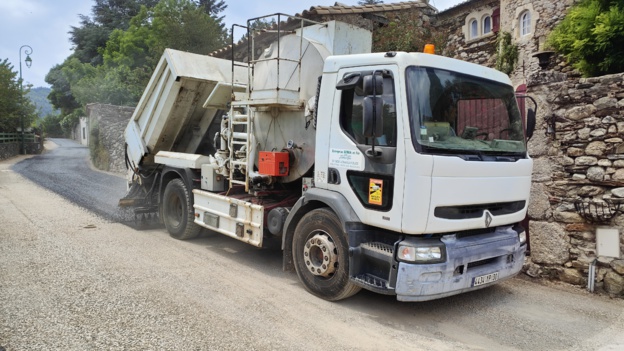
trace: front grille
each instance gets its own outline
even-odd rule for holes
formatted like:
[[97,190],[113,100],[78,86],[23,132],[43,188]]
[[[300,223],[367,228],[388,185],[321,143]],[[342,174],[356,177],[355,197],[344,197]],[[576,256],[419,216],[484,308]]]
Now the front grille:
[[455,220],[477,218],[481,218],[486,210],[490,212],[494,216],[504,215],[519,212],[525,207],[526,201],[521,201],[498,203],[484,204],[461,206],[455,206],[437,207],[434,211],[435,217],[439,218]]
[[476,261],[468,263],[467,267],[470,268],[486,265],[495,261],[497,259],[495,258],[488,258],[490,259],[479,260],[481,261]]

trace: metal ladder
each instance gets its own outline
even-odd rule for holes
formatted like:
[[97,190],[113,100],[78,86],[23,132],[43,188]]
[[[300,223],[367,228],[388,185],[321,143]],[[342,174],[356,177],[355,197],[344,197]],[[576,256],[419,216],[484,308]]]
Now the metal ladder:
[[[229,189],[232,189],[234,185],[244,185],[247,193],[249,190],[249,170],[247,168],[250,155],[252,132],[252,125],[253,115],[249,105],[247,104],[236,103],[232,101],[229,114],[230,118],[228,125],[229,137],[228,135],[229,163]],[[234,73],[237,66],[246,68],[248,77],[244,101],[249,101],[250,89],[249,78],[252,75],[251,70],[252,68],[250,64],[237,64],[234,58],[234,53],[235,43],[233,34],[236,27],[243,28],[249,33],[249,27],[235,24],[231,28],[232,38],[231,46],[232,54],[231,62],[232,76],[232,82],[234,82]],[[236,166],[245,167],[244,176],[244,180],[234,180],[234,171]],[[236,151],[242,148],[245,148],[245,158],[236,157]],[[236,126],[242,126],[245,131],[239,132],[235,132]],[[239,109],[244,109],[244,113],[239,112]],[[234,89],[232,89],[232,96],[234,96]]]
[[[246,114],[240,113],[232,106],[230,113],[228,146],[230,163],[229,172],[229,186],[230,190],[235,184],[245,186],[245,192],[249,191],[249,170],[245,169],[244,173],[244,180],[234,180],[234,172],[235,166],[243,166],[247,168],[249,159],[251,154],[252,122],[252,112],[248,105],[246,108]],[[236,156],[236,151],[242,148],[246,149],[244,158]],[[235,131],[236,126],[242,126],[245,131]]]

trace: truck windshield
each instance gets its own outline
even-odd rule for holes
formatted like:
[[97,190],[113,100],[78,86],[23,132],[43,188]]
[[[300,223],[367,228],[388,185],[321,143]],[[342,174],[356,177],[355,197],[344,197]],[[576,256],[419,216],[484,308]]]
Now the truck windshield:
[[434,154],[507,156],[524,157],[526,153],[522,118],[511,86],[505,84],[455,72],[433,68],[412,66],[407,69],[407,82],[408,104],[413,144],[418,152]]

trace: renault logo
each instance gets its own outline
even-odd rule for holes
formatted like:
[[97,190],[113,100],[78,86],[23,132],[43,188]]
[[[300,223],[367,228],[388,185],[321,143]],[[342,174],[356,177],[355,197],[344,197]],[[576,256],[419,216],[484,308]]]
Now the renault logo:
[[486,211],[485,224],[486,228],[489,228],[492,222],[492,218],[493,219],[489,212]]

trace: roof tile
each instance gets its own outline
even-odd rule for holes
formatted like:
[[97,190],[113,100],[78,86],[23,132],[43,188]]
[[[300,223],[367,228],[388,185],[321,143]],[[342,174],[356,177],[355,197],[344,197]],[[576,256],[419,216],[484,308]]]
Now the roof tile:
[[415,7],[425,7],[429,6],[427,3],[420,0],[415,1],[402,2],[385,4],[384,3],[371,5],[349,6],[342,5],[328,6],[313,6],[306,12],[319,14],[320,15],[327,15],[340,14],[344,15],[351,14],[358,14],[372,12],[382,12],[406,10]]

